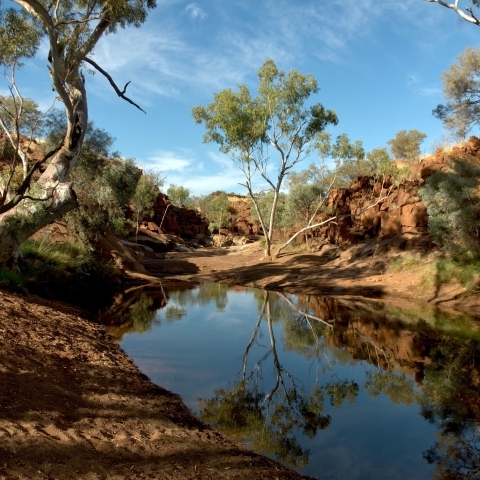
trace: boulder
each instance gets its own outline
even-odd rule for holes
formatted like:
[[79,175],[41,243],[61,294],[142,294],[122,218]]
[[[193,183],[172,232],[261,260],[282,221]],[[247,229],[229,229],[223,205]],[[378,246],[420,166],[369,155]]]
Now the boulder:
[[98,253],[106,260],[113,260],[115,265],[121,272],[125,272],[129,271],[143,274],[147,273],[144,266],[139,262],[139,257],[133,252],[119,239],[111,233],[106,232],[105,235],[100,237],[97,242],[95,248]]
[[212,239],[213,237],[214,246],[218,248],[227,247],[233,245],[233,241],[232,237],[218,234],[219,235],[213,235]]

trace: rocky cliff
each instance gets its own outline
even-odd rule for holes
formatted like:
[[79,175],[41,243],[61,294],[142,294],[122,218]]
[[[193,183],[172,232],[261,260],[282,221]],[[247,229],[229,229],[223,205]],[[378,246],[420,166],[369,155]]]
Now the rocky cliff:
[[[436,171],[443,171],[447,169],[447,163],[452,160],[468,157],[472,161],[480,162],[480,139],[471,136],[469,140],[463,147],[454,146],[448,153],[442,149],[438,149],[435,154],[426,158],[420,163],[413,166],[409,175],[397,184],[393,185],[391,179],[375,181],[372,177],[362,176],[348,188],[332,189],[325,203],[323,212],[316,217],[316,224],[337,215],[344,215],[336,221],[311,230],[313,244],[322,245],[326,243],[340,245],[351,244],[370,239],[393,242],[402,249],[428,248],[431,242],[427,224],[428,220],[427,212],[419,194],[419,190],[429,176]],[[231,199],[232,206],[237,215],[234,230],[243,233],[259,233],[258,223],[252,222],[246,197],[237,196]],[[274,235],[278,239],[287,238],[296,231],[277,230]],[[387,197],[372,208],[360,214],[367,207],[383,197]],[[304,237],[298,237],[298,243],[302,242]]]

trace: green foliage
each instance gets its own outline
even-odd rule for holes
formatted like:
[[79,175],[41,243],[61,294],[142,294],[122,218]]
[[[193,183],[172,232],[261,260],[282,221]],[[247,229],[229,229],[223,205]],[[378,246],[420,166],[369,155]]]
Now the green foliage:
[[40,44],[42,33],[37,23],[23,11],[19,11],[13,8],[4,10],[0,10],[0,65],[6,68],[22,67],[21,58],[33,58]]
[[213,232],[213,231],[223,227],[231,218],[230,208],[230,204],[228,199],[228,195],[224,192],[219,191],[199,199],[197,204],[202,213],[206,215],[210,223],[209,230]]
[[370,398],[374,399],[382,393],[388,395],[392,402],[398,404],[411,405],[415,400],[415,394],[414,381],[403,374],[396,372],[393,370],[386,371],[380,368],[367,372],[367,379],[365,383],[365,389]]
[[167,190],[167,194],[172,203],[179,205],[185,205],[189,203],[191,195],[191,190],[181,185],[178,186],[174,184],[170,184]]
[[460,260],[450,259],[439,259],[432,263],[422,275],[422,283],[426,286],[434,285],[437,289],[442,285],[447,284],[453,281],[457,281],[469,290],[476,290],[480,284],[480,260],[462,257]]
[[0,95],[0,116],[4,122],[9,132],[19,133],[29,138],[37,137],[41,137],[43,133],[44,122],[43,115],[39,109],[38,105],[34,100],[27,98],[22,99],[14,96],[9,96],[5,97]]
[[[204,123],[206,128],[204,142],[218,143],[220,151],[230,156],[238,165],[245,175],[246,181],[245,185],[252,200],[256,197],[252,187],[252,178],[256,173],[260,174],[277,195],[273,195],[269,210],[260,209],[260,220],[265,231],[267,248],[265,253],[270,256],[270,243],[277,210],[276,198],[280,192],[285,175],[294,165],[303,159],[304,154],[308,152],[317,134],[323,131],[330,124],[335,124],[339,121],[334,111],[325,109],[319,102],[307,107],[308,99],[319,90],[316,81],[312,75],[304,75],[292,69],[288,74],[278,69],[273,60],[267,59],[258,72],[259,83],[257,96],[252,97],[247,86],[239,84],[238,93],[228,89],[214,95],[214,102],[205,107],[201,106],[193,107],[192,114],[197,124]],[[277,156],[276,178],[271,177],[269,168],[270,156],[273,151]],[[272,147],[270,151],[266,151],[268,146]]]
[[[102,265],[95,260],[90,250],[66,242],[60,245],[51,243],[47,240],[42,242],[26,241],[21,246],[22,258],[19,263],[20,271],[16,272],[0,270],[0,286],[23,292],[27,291],[48,298],[66,301],[87,308],[95,310],[108,299],[112,292],[114,285],[108,265]],[[77,292],[83,292],[80,296]]]
[[425,186],[420,189],[420,194],[426,206],[429,217],[428,222],[429,229],[434,237],[435,242],[458,257],[466,256],[476,258],[480,257],[480,197],[478,193],[480,182],[480,167],[472,162],[464,159],[459,159],[449,164],[449,171],[443,172],[436,172],[428,178]]
[[399,173],[396,164],[393,160],[388,153],[387,149],[385,147],[373,149],[371,152],[367,153],[367,158],[371,165],[373,171],[373,175],[377,178],[385,176],[389,176],[395,179]]
[[134,194],[131,200],[131,204],[136,213],[137,232],[138,234],[139,222],[143,219],[145,215],[153,215],[154,211],[154,206],[160,190],[160,188],[163,183],[163,179],[161,179],[158,173],[151,172],[142,175],[138,181]]
[[418,258],[412,255],[412,256],[398,258],[389,264],[389,270],[396,272],[399,271],[408,270],[406,271],[415,270],[425,264]]
[[[273,228],[281,228],[289,225],[289,220],[285,216],[285,211],[287,196],[284,192],[280,192],[274,221]],[[264,219],[269,217],[275,193],[273,189],[256,195],[256,199],[260,210],[260,213]],[[259,217],[251,199],[247,202],[249,203],[251,217],[253,221],[259,221]]]
[[[88,244],[94,242],[105,230],[109,224],[116,234],[123,235],[125,227],[125,209],[134,195],[139,176],[139,171],[132,159],[110,158],[104,158],[115,140],[106,131],[95,127],[93,122],[89,122],[89,128],[76,167],[71,176],[76,188],[80,206],[66,215],[65,219],[71,229],[79,235],[82,240]],[[55,142],[54,137],[58,129],[49,134],[49,141]]]
[[25,290],[24,287],[24,283],[23,278],[21,274],[10,270],[6,270],[0,269],[0,287],[8,289],[14,291],[21,291]]
[[390,140],[386,143],[390,145],[393,156],[397,158],[402,158],[412,160],[420,156],[420,146],[426,137],[427,135],[417,130],[401,130],[396,134],[395,138]]
[[445,128],[451,131],[458,137],[463,139],[472,128],[478,124],[480,116],[480,49],[473,47],[467,47],[465,51],[457,56],[457,62],[452,64],[449,69],[443,72],[441,78],[443,86],[443,91],[446,101],[445,105],[439,104],[432,114],[443,121]]
[[290,184],[289,194],[286,199],[285,211],[283,217],[283,227],[303,226],[302,227],[307,225],[310,219],[315,212],[322,198],[322,192],[321,188],[314,184],[302,183]]

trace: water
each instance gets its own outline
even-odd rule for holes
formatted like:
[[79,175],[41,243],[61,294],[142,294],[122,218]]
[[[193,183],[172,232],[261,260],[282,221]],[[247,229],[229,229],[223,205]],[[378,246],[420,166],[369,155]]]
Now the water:
[[216,284],[192,285],[177,283],[154,287],[135,288],[120,295],[105,318],[111,333],[119,339],[122,347],[152,381],[182,396],[184,401],[202,420],[255,450],[275,458],[305,474],[328,479],[381,479],[480,478],[480,439],[477,421],[480,417],[480,328],[475,320],[464,316],[450,317],[440,311],[412,305],[409,309],[390,307],[381,303],[283,294]]

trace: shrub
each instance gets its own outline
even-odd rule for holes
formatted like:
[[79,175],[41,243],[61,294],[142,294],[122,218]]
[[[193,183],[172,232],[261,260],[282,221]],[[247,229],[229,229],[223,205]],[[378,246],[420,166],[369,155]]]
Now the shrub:
[[436,172],[428,178],[425,186],[419,192],[426,206],[429,217],[428,222],[429,229],[433,236],[436,243],[447,251],[451,252],[456,258],[480,258],[480,198],[479,194],[480,176],[480,167],[465,159],[459,159],[449,164],[449,170],[445,172]]

